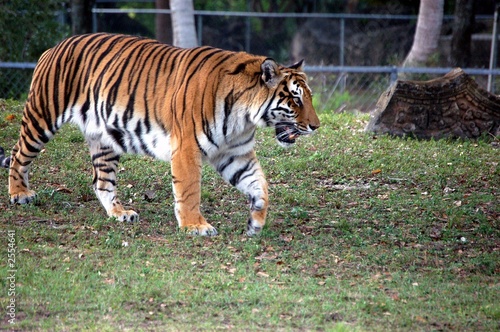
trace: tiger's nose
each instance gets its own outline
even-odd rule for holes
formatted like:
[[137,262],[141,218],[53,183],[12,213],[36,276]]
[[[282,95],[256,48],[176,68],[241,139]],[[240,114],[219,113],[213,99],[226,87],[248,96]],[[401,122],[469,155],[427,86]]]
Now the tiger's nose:
[[309,124],[310,129],[313,131],[317,129],[318,127],[319,129],[319,125],[317,125]]

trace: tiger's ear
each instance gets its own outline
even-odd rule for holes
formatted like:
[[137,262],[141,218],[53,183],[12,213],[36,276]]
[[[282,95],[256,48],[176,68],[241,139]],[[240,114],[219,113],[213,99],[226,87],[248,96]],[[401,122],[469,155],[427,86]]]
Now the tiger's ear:
[[276,61],[270,58],[267,58],[261,65],[262,74],[261,77],[265,84],[270,88],[275,88],[281,81],[283,77],[283,76]]
[[304,59],[301,60],[294,64],[288,67],[288,68],[293,69],[299,71],[303,71],[303,67]]

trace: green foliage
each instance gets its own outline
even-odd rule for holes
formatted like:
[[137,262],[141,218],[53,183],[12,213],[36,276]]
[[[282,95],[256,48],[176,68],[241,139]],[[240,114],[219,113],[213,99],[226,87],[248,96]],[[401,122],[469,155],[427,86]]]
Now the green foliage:
[[347,91],[340,92],[335,90],[332,95],[318,94],[313,95],[313,105],[317,110],[321,112],[325,111],[329,112],[333,112],[341,110],[349,103],[351,102],[352,98],[351,94]]
[[[68,35],[69,29],[65,26],[58,22],[57,15],[62,15],[62,9],[61,2],[56,0],[36,1],[16,0],[0,2],[0,61],[7,62],[36,62],[41,54],[64,37]],[[0,71],[0,96],[7,98],[20,98],[20,91],[28,91],[29,83],[32,74],[32,70],[23,70],[2,68]]]
[[209,0],[194,0],[194,8],[198,10],[207,10],[216,11],[220,10],[233,11],[247,11],[247,0],[219,0],[215,1]]
[[25,62],[36,61],[41,54],[47,49],[51,47],[68,33],[68,29],[58,22],[57,16],[63,9],[60,1],[56,0],[37,1],[15,0],[0,3],[0,38],[0,61],[12,61]]
[[[141,23],[147,30],[151,32],[151,36],[147,37],[154,37],[155,29],[155,15],[139,13],[128,13],[129,18],[136,21]],[[128,2],[116,3],[120,9],[135,9],[139,8],[154,9],[156,4],[153,2],[135,2],[132,1]]]

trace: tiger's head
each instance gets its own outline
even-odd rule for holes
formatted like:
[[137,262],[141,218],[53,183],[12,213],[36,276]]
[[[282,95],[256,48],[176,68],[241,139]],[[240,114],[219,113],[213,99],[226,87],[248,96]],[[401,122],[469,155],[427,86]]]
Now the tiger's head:
[[274,127],[277,141],[281,146],[288,147],[295,143],[297,138],[302,135],[307,135],[313,133],[320,125],[320,121],[312,104],[312,94],[311,90],[307,84],[307,78],[302,69],[303,60],[289,67],[284,67],[277,64],[273,59],[267,58],[261,63],[261,80],[268,87],[271,98],[266,106],[265,112],[262,117],[263,125]]

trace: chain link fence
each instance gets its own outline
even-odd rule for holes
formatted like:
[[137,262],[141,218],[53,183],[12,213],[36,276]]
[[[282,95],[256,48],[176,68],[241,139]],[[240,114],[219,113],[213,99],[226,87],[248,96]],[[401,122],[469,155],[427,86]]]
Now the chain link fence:
[[14,99],[25,99],[27,95],[32,76],[33,70],[35,67],[35,63],[0,62],[0,98],[7,99],[13,98]]
[[[431,79],[442,75],[453,69],[446,66],[451,35],[445,35],[441,38],[439,50],[433,68],[402,68],[398,66],[411,48],[417,17],[406,15],[313,14],[195,11],[198,37],[200,44],[270,56],[286,65],[305,58],[306,68],[318,111],[349,111],[370,112],[374,107],[379,97],[397,78],[401,72],[419,73],[419,79]],[[152,8],[136,8],[124,9],[95,7],[94,12],[94,30],[142,35],[154,38],[154,15],[170,15],[170,10],[156,10]],[[475,78],[480,86],[486,89],[489,74],[495,83],[500,70],[487,70],[490,60],[492,20],[492,16],[476,16],[476,25],[482,26],[485,33],[474,35],[472,44],[473,60],[471,67],[463,69]],[[34,63],[0,63],[0,98],[25,98],[28,91]],[[445,17],[443,31],[451,27],[452,17]],[[490,91],[497,94],[497,84],[493,84]]]

